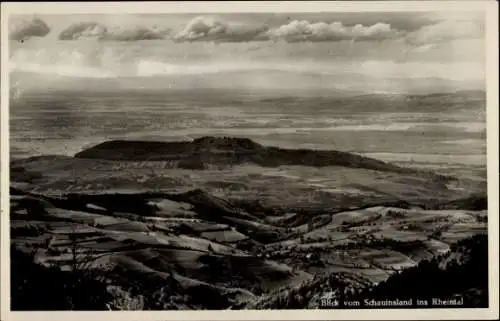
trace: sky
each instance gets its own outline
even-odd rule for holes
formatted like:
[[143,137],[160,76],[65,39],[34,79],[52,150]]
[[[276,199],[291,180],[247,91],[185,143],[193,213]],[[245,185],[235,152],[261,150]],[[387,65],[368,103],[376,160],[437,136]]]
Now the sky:
[[199,54],[237,63],[243,59],[247,62],[267,61],[272,62],[287,61],[299,64],[307,62],[310,67],[320,69],[328,63],[328,70],[335,71],[336,66],[351,68],[353,73],[370,74],[381,77],[389,77],[403,74],[407,77],[433,77],[472,81],[484,81],[485,65],[485,27],[482,12],[445,12],[383,13],[379,12],[363,13],[284,13],[182,14],[61,15],[11,16],[9,22],[9,38],[15,41],[36,41],[44,44],[88,40],[94,40],[103,45],[114,42],[133,43],[140,41],[164,41],[165,52],[175,52],[178,57],[183,52],[192,56]]

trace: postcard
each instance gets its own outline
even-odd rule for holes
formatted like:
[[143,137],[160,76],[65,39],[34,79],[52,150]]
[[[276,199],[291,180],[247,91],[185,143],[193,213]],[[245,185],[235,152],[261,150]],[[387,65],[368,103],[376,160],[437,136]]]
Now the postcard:
[[110,320],[362,320],[498,319],[498,4],[490,1],[219,2],[146,2],[2,3],[1,195],[2,199],[2,320]]

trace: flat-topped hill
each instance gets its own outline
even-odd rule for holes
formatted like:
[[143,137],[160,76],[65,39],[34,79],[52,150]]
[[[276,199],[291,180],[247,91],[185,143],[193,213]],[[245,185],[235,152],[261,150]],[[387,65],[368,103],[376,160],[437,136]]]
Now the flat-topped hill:
[[446,177],[430,173],[417,171],[413,169],[405,168],[371,158],[352,153],[332,150],[288,149],[261,145],[247,138],[223,137],[216,137],[206,136],[191,141],[169,142],[147,141],[134,141],[114,140],[105,142],[78,153],[74,156],[80,158],[127,161],[177,161],[179,168],[192,169],[204,169],[208,166],[224,166],[244,164],[253,164],[265,167],[272,167],[296,165],[317,167],[338,166],[408,174],[417,174],[445,180]]

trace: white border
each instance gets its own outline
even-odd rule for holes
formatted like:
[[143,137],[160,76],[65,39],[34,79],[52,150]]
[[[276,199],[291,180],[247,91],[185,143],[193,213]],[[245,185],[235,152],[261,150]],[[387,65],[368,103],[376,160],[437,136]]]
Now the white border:
[[485,8],[494,8],[493,1],[205,1],[201,2],[191,1],[155,1],[133,2],[90,2],[62,2],[54,3],[22,2],[4,4],[3,8],[8,8],[9,14],[94,14],[107,13],[111,14],[122,13],[157,13],[193,14],[200,13],[250,13],[254,12],[267,13],[281,12],[290,13],[317,12],[410,12],[418,11],[423,12],[445,11],[450,12],[478,10],[483,12]]
[[[1,320],[80,320],[97,319],[136,320],[332,320],[336,319],[351,320],[424,320],[429,319],[462,320],[498,319],[498,279],[499,275],[498,262],[498,228],[499,224],[498,187],[498,41],[498,3],[494,1],[342,1],[331,2],[311,1],[306,2],[290,1],[268,1],[222,2],[105,2],[15,3],[2,3],[1,12],[1,117],[1,226]],[[9,183],[9,146],[8,135],[9,131],[8,110],[9,81],[7,63],[8,55],[8,36],[7,19],[9,14],[62,14],[79,13],[83,14],[112,13],[204,13],[292,12],[399,12],[476,11],[484,11],[486,16],[486,34],[487,92],[488,194],[489,216],[488,214],[490,303],[490,309],[445,309],[353,310],[281,310],[205,311],[125,312],[9,312],[9,304],[10,281],[9,277],[9,234],[8,223],[9,201],[8,197]],[[46,295],[50,295],[49,288]]]

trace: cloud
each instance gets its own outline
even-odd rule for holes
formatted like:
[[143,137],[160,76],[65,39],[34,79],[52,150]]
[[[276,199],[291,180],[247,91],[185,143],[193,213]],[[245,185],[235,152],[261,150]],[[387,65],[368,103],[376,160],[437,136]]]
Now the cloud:
[[[484,34],[484,19],[475,18],[470,15],[458,16],[436,16],[413,24],[411,28],[406,28],[403,20],[410,17],[389,18],[382,15],[378,15],[365,19],[361,16],[310,17],[306,16],[299,19],[292,19],[284,20],[288,17],[259,19],[253,18],[237,19],[233,17],[225,21],[222,17],[197,16],[186,21],[179,29],[174,28],[182,20],[168,21],[158,17],[155,21],[129,17],[124,17],[102,20],[95,18],[89,18],[89,22],[79,22],[70,25],[59,34],[59,39],[65,40],[90,39],[122,41],[129,41],[159,39],[170,39],[176,42],[255,42],[270,41],[288,43],[314,43],[323,42],[328,43],[350,41],[351,45],[373,41],[383,42],[385,46],[396,45],[406,47],[402,50],[418,52],[434,52],[436,47],[425,45],[448,43],[456,40],[481,39]],[[167,24],[177,32],[165,28],[152,27],[153,22],[163,26]]]
[[59,40],[74,40],[90,38],[102,39],[107,32],[107,28],[105,26],[95,22],[79,22],[74,24],[73,24],[68,27],[62,31],[59,35]]
[[267,32],[270,39],[275,40],[282,40],[288,42],[299,42],[303,41],[320,42],[350,40],[360,41],[369,40],[382,40],[394,38],[400,36],[403,32],[393,29],[389,24],[380,22],[369,26],[365,26],[358,24],[351,27],[345,26],[340,22],[327,23],[323,22],[312,23],[305,20],[294,20],[294,21]]
[[472,20],[447,20],[435,24],[424,26],[417,30],[408,34],[405,39],[408,43],[416,45],[436,44],[446,42],[457,40],[472,39],[479,39],[483,37],[485,33],[483,27],[480,22]]
[[14,19],[9,26],[9,39],[14,40],[23,40],[27,39],[31,37],[43,37],[49,33],[51,29],[44,21],[35,17],[31,19]]
[[163,39],[170,33],[169,29],[154,27],[135,26],[115,27],[108,27],[100,23],[94,22],[80,22],[71,25],[62,31],[59,35],[60,40],[96,39],[99,40],[124,41],[150,40],[159,39]]
[[105,39],[109,40],[124,41],[146,40],[165,39],[170,33],[170,29],[166,28],[152,27],[136,26],[130,29],[126,28],[119,28],[108,30]]
[[324,22],[311,23],[306,20],[295,20],[287,24],[271,29],[264,25],[259,27],[253,26],[241,26],[233,25],[221,20],[199,16],[190,21],[185,27],[173,37],[174,40],[182,42],[191,41],[212,41],[235,42],[260,41],[270,40],[290,42],[320,42],[350,40],[383,40],[398,37],[404,32],[396,30],[386,23],[378,23],[368,26],[364,26],[360,24],[352,26],[345,26],[340,22],[334,22],[329,24]]
[[264,32],[268,30],[267,26],[254,27],[230,25],[227,22],[211,18],[200,16],[190,21],[185,27],[185,28],[176,34],[173,39],[180,42],[199,41],[211,41],[234,42],[242,42],[260,40],[268,40],[261,36]]

